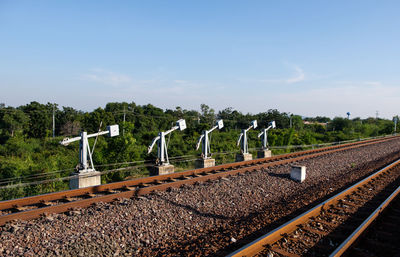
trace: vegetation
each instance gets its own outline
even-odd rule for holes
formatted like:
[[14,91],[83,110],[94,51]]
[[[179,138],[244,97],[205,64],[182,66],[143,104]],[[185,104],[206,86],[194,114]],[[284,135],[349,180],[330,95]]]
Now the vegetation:
[[[159,131],[167,130],[180,118],[186,119],[187,129],[182,132],[172,133],[169,139],[169,156],[174,157],[186,156],[172,161],[180,169],[191,168],[192,162],[186,160],[195,158],[200,154],[194,147],[202,130],[207,129],[218,119],[224,119],[225,126],[222,131],[212,133],[211,148],[218,163],[231,162],[238,151],[236,144],[240,129],[248,127],[250,121],[256,119],[261,128],[266,126],[269,121],[276,120],[277,129],[269,131],[269,146],[313,145],[323,143],[370,137],[393,133],[394,126],[392,120],[370,118],[366,119],[355,118],[351,120],[339,117],[332,119],[327,117],[303,118],[299,116],[272,110],[256,114],[244,114],[229,107],[217,113],[207,105],[201,104],[201,111],[187,110],[178,107],[174,110],[163,110],[150,104],[141,106],[134,103],[108,103],[104,108],[98,108],[91,112],[82,112],[69,107],[60,108],[55,104],[42,104],[35,102],[26,105],[15,108],[0,104],[0,200],[67,189],[69,181],[58,181],[53,179],[69,176],[78,162],[78,143],[73,143],[66,147],[58,144],[64,137],[75,136],[82,130],[92,133],[113,124],[120,124],[120,136],[114,138],[98,137],[93,158],[97,170],[105,170],[136,165],[138,169],[132,169],[122,172],[111,172],[102,176],[103,182],[119,181],[129,177],[143,176],[149,173],[146,164],[154,162],[156,151],[147,156],[147,147]],[[249,134],[249,146],[253,149],[260,147],[261,143],[257,136],[258,130],[251,130]],[[3,186],[29,182],[29,186],[7,188]],[[55,116],[55,138],[52,137],[52,119],[53,111]],[[289,149],[273,149],[275,154],[293,151]],[[49,179],[49,183],[33,184],[31,182]]]

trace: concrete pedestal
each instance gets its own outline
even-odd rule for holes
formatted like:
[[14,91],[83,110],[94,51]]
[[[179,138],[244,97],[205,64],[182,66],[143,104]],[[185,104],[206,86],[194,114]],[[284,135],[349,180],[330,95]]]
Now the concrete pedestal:
[[301,166],[293,165],[292,168],[290,175],[292,179],[298,182],[303,182],[306,178],[306,168],[305,166]]
[[257,153],[257,157],[260,158],[267,158],[272,156],[271,150],[259,150]]
[[161,175],[174,173],[174,165],[168,164],[164,165],[160,165],[154,166],[152,170],[150,175],[154,176],[155,175]]
[[215,166],[215,159],[210,158],[208,159],[197,159],[195,162],[195,166],[196,170],[198,168],[204,168],[211,167]]
[[245,161],[251,160],[253,159],[252,154],[248,153],[243,154],[241,153],[239,154],[237,154],[236,157],[236,162]]
[[76,189],[93,186],[101,185],[101,173],[97,171],[88,171],[90,172],[84,172],[80,173],[80,172],[74,173],[71,175],[76,176],[78,176],[70,180],[70,189]]

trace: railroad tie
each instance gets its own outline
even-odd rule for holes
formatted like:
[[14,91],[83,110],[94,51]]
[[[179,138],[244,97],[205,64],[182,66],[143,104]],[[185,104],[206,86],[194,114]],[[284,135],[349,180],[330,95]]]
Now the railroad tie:
[[316,221],[315,219],[315,222],[320,223],[326,226],[327,227],[331,228],[335,225],[332,223],[321,219],[317,219]]
[[68,196],[66,196],[62,199],[67,202],[71,202],[77,200],[74,198],[72,198]]
[[313,234],[317,234],[323,236],[327,236],[325,235],[329,234],[329,232],[323,231],[309,227],[303,227],[302,230],[309,233]]
[[124,190],[128,191],[132,191],[136,190],[136,187],[125,186],[124,189]]
[[283,256],[292,257],[299,257],[301,256],[296,254],[290,253],[278,247],[272,247],[272,249],[271,250]]
[[41,202],[40,200],[40,206],[44,207],[52,205],[51,204],[51,203],[47,201],[42,200]]
[[19,211],[19,212],[24,211],[30,208],[28,207],[30,206],[24,206],[14,205],[13,208],[14,210]]

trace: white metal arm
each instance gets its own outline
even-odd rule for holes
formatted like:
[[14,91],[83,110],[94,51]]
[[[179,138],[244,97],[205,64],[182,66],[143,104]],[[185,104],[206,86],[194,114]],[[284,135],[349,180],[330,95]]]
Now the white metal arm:
[[209,158],[210,148],[210,143],[209,134],[216,129],[222,129],[224,125],[223,124],[223,120],[219,120],[215,123],[217,124],[209,130],[204,130],[202,135],[199,138],[198,142],[196,146],[196,150],[198,150],[200,146],[201,142],[202,144],[202,157],[205,159]]
[[[94,137],[107,134],[111,137],[118,136],[119,134],[119,126],[117,125],[107,126],[107,131],[103,131],[96,133],[88,135],[87,132],[82,131],[79,137],[75,137],[70,139],[68,138],[64,138],[59,144],[66,145],[76,141],[80,141],[79,156],[80,163],[79,164],[79,172],[84,172],[93,171],[94,169],[93,161],[92,157],[92,153],[90,149],[88,138]],[[89,170],[88,160],[89,158],[91,168]]]
[[267,141],[268,131],[272,128],[276,128],[275,121],[272,121],[268,124],[270,124],[267,128],[262,130],[258,135],[259,139],[261,136],[261,140],[263,149],[268,149],[268,139]]
[[238,145],[237,143],[238,147],[240,143],[241,146],[241,149],[242,153],[248,153],[247,133],[251,128],[255,129],[257,126],[257,120],[253,120],[251,123],[251,124],[247,129],[243,129],[240,135],[239,134]]
[[65,146],[66,146],[73,142],[81,140],[81,136],[77,137],[71,138],[65,138],[59,143],[61,144]]
[[237,146],[239,146],[242,138],[244,134],[243,133],[242,131],[239,136],[239,138],[237,142]]
[[196,150],[198,150],[202,141],[203,137],[204,139],[204,134],[202,134],[199,138],[197,143],[196,146]]
[[162,164],[168,164],[169,162],[167,150],[167,146],[165,138],[165,136],[178,129],[182,131],[182,130],[186,129],[186,123],[184,119],[181,119],[176,122],[176,126],[173,127],[169,130],[165,132],[159,132],[158,136],[154,138],[151,144],[148,148],[148,155],[151,152],[156,142],[158,142],[158,149],[157,154],[158,160],[162,166]]
[[209,130],[206,132],[210,133],[219,127],[218,125],[217,125],[213,127]]
[[[81,140],[81,136],[77,137],[71,138],[65,138],[59,143],[65,146],[68,145],[73,142]],[[88,138],[94,137],[102,135],[109,134],[109,133],[108,129],[107,131],[103,131],[96,133],[87,135],[87,139]]]
[[154,138],[151,144],[148,148],[148,154],[150,154],[155,144],[160,138],[160,136],[158,136]]
[[261,137],[264,133],[272,128],[272,126],[270,126],[267,128],[262,130],[258,135],[258,137]]
[[176,130],[179,129],[179,126],[175,126],[169,130],[165,132],[164,131],[164,135],[167,135]]

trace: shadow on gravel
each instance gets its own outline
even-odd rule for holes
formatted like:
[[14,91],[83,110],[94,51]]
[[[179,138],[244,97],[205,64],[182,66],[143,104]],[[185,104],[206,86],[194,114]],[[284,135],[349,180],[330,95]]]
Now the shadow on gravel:
[[[321,202],[333,196],[359,181],[370,175],[376,171],[384,167],[388,164],[396,160],[400,157],[398,153],[394,153],[387,156],[376,160],[350,170],[345,174],[343,176],[357,173],[363,170],[367,172],[350,182],[347,182],[333,191],[322,195],[318,194],[322,188],[330,188],[330,182],[326,181],[322,181],[320,184],[312,185],[298,194],[291,197],[292,201],[296,199],[300,202],[304,195],[308,195],[308,200],[313,194],[314,196],[320,195],[312,203],[304,203],[304,205],[299,208],[288,208],[294,202],[288,202],[282,199],[281,204],[286,205],[286,209],[288,210],[288,214],[270,223],[238,240],[236,243],[231,243],[222,247],[211,255],[207,256],[225,256],[234,251],[260,237],[313,207],[317,205]],[[253,225],[261,222],[257,219],[267,213],[272,216],[276,215],[274,210],[264,210],[264,212],[253,213],[239,220],[232,221],[236,224],[227,227],[240,227],[245,228],[249,226],[255,226]],[[224,237],[230,236],[236,232],[227,231],[223,231]],[[342,176],[337,180],[343,180]],[[274,174],[277,175],[285,175],[283,174]],[[216,236],[215,231],[213,236]]]
[[286,174],[278,173],[268,172],[268,176],[269,175],[273,177],[283,178],[288,180],[292,180],[290,178],[290,174]]
[[[398,186],[400,182],[400,178],[398,178],[389,184],[363,206],[362,206],[344,222],[320,240],[303,255],[306,256],[318,256],[327,255],[327,253],[332,253],[347,237],[351,235],[358,226],[387,198]],[[375,250],[375,256],[394,256],[398,252],[399,246],[397,242],[391,241],[394,237],[390,232],[386,234],[382,232],[376,239],[369,242],[371,249],[368,251]],[[349,251],[343,256],[352,256]]]
[[203,217],[219,219],[225,220],[229,219],[228,217],[221,215],[209,213],[205,213],[201,212],[194,208],[188,205],[177,203],[166,198],[161,196],[157,196],[160,198],[166,202],[167,202],[178,207],[183,208],[195,214]]
[[[398,153],[393,154],[351,169],[336,180],[340,181],[346,181],[332,191],[329,190],[332,185],[338,183],[332,180],[321,181],[293,195],[288,199],[281,198],[279,204],[254,212],[242,217],[233,218],[207,213],[202,213],[190,206],[180,204],[164,198],[160,196],[164,200],[179,207],[187,209],[199,215],[206,217],[212,217],[225,220],[225,224],[220,224],[203,232],[191,239],[170,244],[174,245],[164,249],[153,249],[160,252],[154,256],[225,256],[288,221],[348,187],[358,181],[362,179],[391,162],[400,157]],[[279,174],[270,172],[268,175],[289,179],[289,174]],[[252,227],[251,231],[246,231],[248,227]]]

